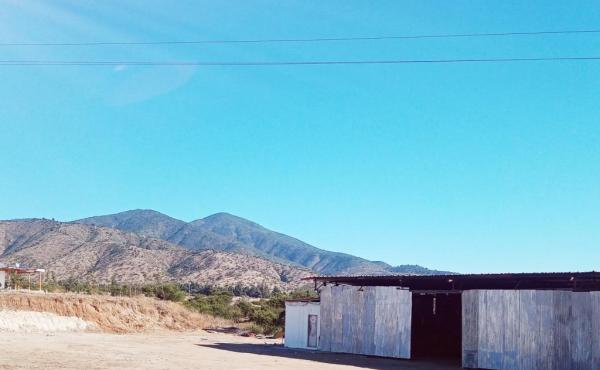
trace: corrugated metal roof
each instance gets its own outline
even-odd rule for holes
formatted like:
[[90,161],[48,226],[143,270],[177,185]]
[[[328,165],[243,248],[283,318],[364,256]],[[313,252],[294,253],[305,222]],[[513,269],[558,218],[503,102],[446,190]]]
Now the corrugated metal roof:
[[392,286],[405,287],[415,290],[456,290],[479,289],[558,289],[581,290],[600,290],[600,272],[592,271],[590,272],[558,272],[536,273],[509,273],[475,274],[431,275],[384,275],[334,276],[315,276],[304,278],[304,280],[312,280],[316,282],[362,286]]
[[285,302],[296,303],[305,303],[320,302],[320,299],[318,298],[302,298],[298,299],[286,299]]

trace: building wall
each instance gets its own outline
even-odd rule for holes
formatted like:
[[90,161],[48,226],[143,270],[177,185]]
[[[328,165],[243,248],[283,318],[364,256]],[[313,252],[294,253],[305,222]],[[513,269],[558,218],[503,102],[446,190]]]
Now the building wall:
[[6,287],[6,275],[5,271],[0,271],[0,289],[5,289]]
[[411,292],[394,287],[325,286],[321,292],[321,320],[319,349],[325,351],[351,353],[400,358],[410,358],[412,298]]
[[[317,315],[319,324],[321,320],[320,307],[319,302],[286,302],[285,321],[285,333],[284,346],[292,348],[307,348],[308,340],[308,315]],[[319,332],[317,334],[319,337]]]
[[514,370],[600,370],[600,292],[579,292],[532,290],[474,290],[463,292],[463,366],[469,368]]

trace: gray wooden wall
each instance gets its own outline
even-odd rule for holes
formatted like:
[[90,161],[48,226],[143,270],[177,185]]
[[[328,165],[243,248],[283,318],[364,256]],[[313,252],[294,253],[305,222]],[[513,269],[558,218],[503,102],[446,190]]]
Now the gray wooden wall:
[[463,292],[463,366],[471,368],[514,370],[600,370],[600,292],[579,292],[528,290],[474,290]]
[[411,329],[412,295],[408,290],[403,290],[392,287],[364,287],[361,292],[357,286],[328,286],[323,288],[320,295],[321,301],[321,320],[319,349],[325,351],[351,353],[400,358],[410,358]]

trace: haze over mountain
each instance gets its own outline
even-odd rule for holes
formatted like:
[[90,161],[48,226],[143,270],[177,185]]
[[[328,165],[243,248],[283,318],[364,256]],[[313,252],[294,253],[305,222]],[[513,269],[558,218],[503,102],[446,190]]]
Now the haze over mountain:
[[160,281],[172,281],[182,283],[192,282],[200,284],[226,286],[232,286],[240,283],[245,286],[267,285],[271,288],[276,287],[284,290],[296,288],[304,283],[300,279],[311,274],[308,270],[284,264],[276,263],[266,259],[221,251],[208,250],[194,251],[175,245],[163,240],[139,235],[112,228],[72,223],[64,223],[41,219],[0,221],[0,262],[7,264],[19,263],[23,266],[46,268],[58,280],[73,278],[101,283],[106,283],[114,279],[121,282],[142,284]]
[[308,268],[320,274],[427,274],[448,273],[444,271],[431,270],[417,265],[408,265],[392,266],[383,262],[368,260],[347,254],[320,249],[292,237],[267,229],[256,223],[227,213],[219,213],[190,222],[185,222],[152,210],[132,210],[115,214],[86,218],[73,222],[91,225],[103,226],[136,233],[143,236],[159,238],[192,250],[205,250],[210,249],[234,252],[263,257],[279,262],[288,263]]

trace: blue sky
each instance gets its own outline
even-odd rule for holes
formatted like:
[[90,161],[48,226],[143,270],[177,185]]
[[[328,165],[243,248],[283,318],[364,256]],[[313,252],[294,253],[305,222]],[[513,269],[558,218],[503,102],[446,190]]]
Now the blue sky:
[[[186,221],[225,210],[318,246],[395,264],[410,263],[462,272],[491,272],[600,270],[600,61],[479,64],[243,67],[30,67],[0,66],[0,218],[45,217],[66,220],[136,208],[151,208]],[[0,42],[141,41],[329,37],[531,31],[600,28],[600,9],[595,1],[291,1],[5,1],[0,8]],[[168,60],[247,61],[600,56],[600,34],[463,39],[404,40],[317,43],[74,47],[0,47],[1,60]]]

